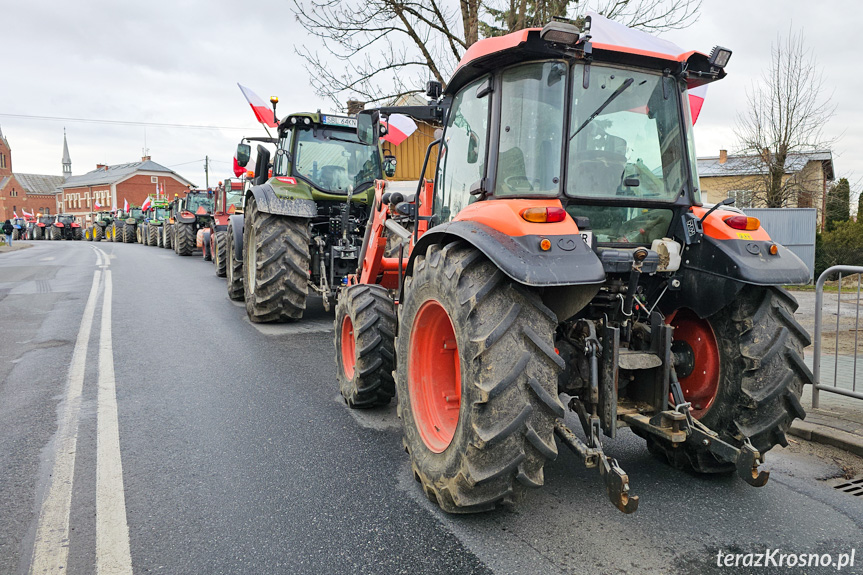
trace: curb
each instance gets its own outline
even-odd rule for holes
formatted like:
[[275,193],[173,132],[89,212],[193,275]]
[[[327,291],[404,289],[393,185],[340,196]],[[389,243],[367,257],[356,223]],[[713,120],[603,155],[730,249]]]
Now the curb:
[[809,423],[803,421],[795,420],[792,424],[788,432],[792,435],[817,443],[833,446],[844,450],[859,456],[863,458],[863,437],[837,429],[821,425]]

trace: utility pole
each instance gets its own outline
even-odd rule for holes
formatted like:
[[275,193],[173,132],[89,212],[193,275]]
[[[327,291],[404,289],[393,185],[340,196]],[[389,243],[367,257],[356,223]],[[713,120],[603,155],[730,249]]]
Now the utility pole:
[[209,178],[208,161],[208,156],[205,156],[205,183],[206,183],[205,187],[209,190],[209,183],[208,176]]

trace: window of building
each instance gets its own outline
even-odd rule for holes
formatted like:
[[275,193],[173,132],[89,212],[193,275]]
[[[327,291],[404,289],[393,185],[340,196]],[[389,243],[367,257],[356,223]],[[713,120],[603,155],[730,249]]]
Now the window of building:
[[734,206],[741,209],[754,207],[753,205],[754,199],[752,190],[732,190],[728,192],[728,198],[734,198],[735,202]]
[[156,176],[151,176],[151,183],[158,183],[158,177]]
[[9,194],[10,197],[17,197],[17,192],[13,187]]
[[5,154],[0,154],[0,168],[6,168],[6,159]]

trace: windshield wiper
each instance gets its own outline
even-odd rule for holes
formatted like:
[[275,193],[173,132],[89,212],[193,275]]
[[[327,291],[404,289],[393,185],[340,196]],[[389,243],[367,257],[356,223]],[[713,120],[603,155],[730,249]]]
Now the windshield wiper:
[[628,78],[605,100],[590,116],[584,123],[580,125],[578,129],[570,136],[570,140],[574,137],[593,120],[615,99],[634,82],[634,78]]

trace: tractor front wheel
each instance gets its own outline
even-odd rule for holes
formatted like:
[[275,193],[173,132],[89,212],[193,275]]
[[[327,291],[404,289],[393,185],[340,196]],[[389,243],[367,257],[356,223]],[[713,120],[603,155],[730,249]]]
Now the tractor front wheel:
[[274,215],[258,211],[255,199],[250,198],[245,217],[244,234],[244,295],[247,313],[252,322],[281,322],[300,319],[305,309],[308,290],[310,257],[309,252],[309,223],[308,219]]
[[415,262],[412,277],[406,279],[403,300],[400,306],[400,332],[396,341],[398,413],[403,424],[405,449],[409,452],[414,475],[422,485],[427,497],[449,513],[480,512],[514,500],[527,488],[543,485],[545,460],[556,458],[557,448],[553,434],[554,422],[565,413],[557,394],[557,378],[564,365],[554,347],[553,338],[558,321],[536,292],[509,279],[477,249],[456,241],[444,247],[432,244]]
[[386,289],[378,285],[361,284],[344,288],[340,294],[336,308],[334,326],[334,341],[338,379],[341,393],[347,404],[352,408],[369,408],[388,404],[395,393],[395,386],[392,374],[395,359],[394,342],[397,324],[393,301]]
[[217,277],[225,277],[227,269],[226,261],[226,253],[228,237],[225,231],[217,231],[215,234],[215,238],[213,254],[213,259],[215,270]]
[[[813,383],[813,375],[803,361],[803,349],[810,344],[809,336],[793,316],[799,304],[791,294],[779,287],[745,286],[733,302],[709,318],[701,319],[689,310],[678,310],[671,318],[671,325],[675,326],[674,345],[678,354],[682,350],[692,358],[683,374],[678,373],[685,400],[693,403],[692,414],[726,441],[740,447],[747,437],[762,456],[777,444],[787,446],[786,432],[795,418],[803,419],[806,413],[799,400],[805,383]],[[677,467],[703,473],[722,473],[735,471],[733,464],[717,460],[712,454],[687,444],[675,448],[649,435],[647,439],[649,450]]]

